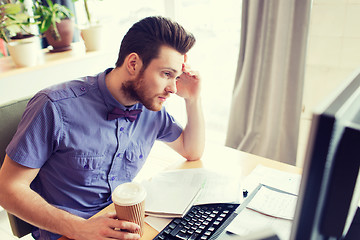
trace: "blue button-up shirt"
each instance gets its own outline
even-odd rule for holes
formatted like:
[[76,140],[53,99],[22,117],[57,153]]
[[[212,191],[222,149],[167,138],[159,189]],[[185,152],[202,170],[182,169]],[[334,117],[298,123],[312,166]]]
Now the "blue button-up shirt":
[[107,121],[107,115],[114,107],[125,109],[123,105],[119,104],[111,95],[105,84],[105,74],[112,69],[108,70],[96,76],[85,77],[81,79],[64,83],[39,92],[31,99],[26,109],[17,131],[6,151],[10,158],[22,165],[32,168],[41,168],[31,187],[47,201],[57,207],[85,218],[89,217],[111,203],[111,194],[115,187],[122,183],[131,181],[142,167],[148,155],[155,140],[174,141],[181,135],[182,128],[164,108],[157,112],[148,110],[141,104],[134,105],[129,109],[142,109],[141,113],[133,123],[123,118]]

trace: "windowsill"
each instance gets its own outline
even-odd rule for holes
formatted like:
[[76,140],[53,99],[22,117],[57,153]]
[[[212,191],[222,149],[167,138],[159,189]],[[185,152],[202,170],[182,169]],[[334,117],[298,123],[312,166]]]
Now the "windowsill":
[[75,79],[79,77],[96,74],[106,69],[115,65],[117,51],[103,50],[100,51],[86,52],[83,43],[79,42],[72,45],[73,46],[72,50],[58,53],[50,53],[49,50],[43,50],[39,53],[38,64],[35,66],[18,68],[14,63],[10,57],[0,58],[0,104],[30,96],[34,94],[38,91],[51,85]]
[[66,63],[78,61],[87,58],[94,58],[106,54],[110,53],[106,51],[98,51],[86,52],[83,42],[72,43],[72,50],[61,52],[56,53],[52,53],[47,49],[40,50],[36,65],[29,67],[17,67],[12,60],[10,56],[6,57],[0,58],[0,79],[13,75],[26,72],[42,69],[46,68],[53,65]]

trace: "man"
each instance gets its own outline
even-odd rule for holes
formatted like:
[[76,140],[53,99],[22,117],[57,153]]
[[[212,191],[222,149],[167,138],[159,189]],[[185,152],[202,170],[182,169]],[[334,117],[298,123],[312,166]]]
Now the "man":
[[[127,232],[140,227],[133,223],[117,220],[115,213],[89,219],[93,215],[111,203],[111,192],[121,183],[131,181],[141,168],[155,140],[163,141],[188,160],[195,160],[201,157],[204,147],[204,127],[200,96],[200,77],[186,66],[186,54],[195,42],[194,37],[183,29],[180,25],[162,17],[148,17],[132,25],[122,42],[116,67],[93,77],[86,77],[49,88],[39,92],[29,102],[14,138],[7,148],[4,163],[0,172],[0,204],[11,213],[40,228],[32,235],[37,239],[57,239],[62,235],[79,240],[104,239],[138,239],[139,235]],[[188,120],[184,130],[165,110],[162,105],[170,95],[175,93],[185,99]]]

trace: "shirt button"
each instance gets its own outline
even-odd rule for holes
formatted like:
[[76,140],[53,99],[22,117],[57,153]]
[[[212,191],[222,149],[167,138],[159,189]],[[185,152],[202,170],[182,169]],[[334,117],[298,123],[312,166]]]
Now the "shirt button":
[[122,127],[121,126],[120,131],[123,131],[125,129]]
[[121,153],[119,153],[115,156],[118,157],[122,156],[121,155]]
[[139,154],[139,158],[142,159],[143,157],[142,153],[140,156]]
[[113,177],[112,176],[111,181],[114,181],[115,179],[115,177]]

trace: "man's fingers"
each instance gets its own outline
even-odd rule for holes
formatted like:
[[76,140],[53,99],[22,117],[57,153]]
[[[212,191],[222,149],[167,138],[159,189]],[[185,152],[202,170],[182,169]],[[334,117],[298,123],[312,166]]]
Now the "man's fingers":
[[109,233],[108,235],[109,239],[120,239],[135,240],[140,239],[140,235],[135,233],[132,233],[124,231],[116,230],[112,230],[110,235]]
[[191,71],[191,68],[189,64],[184,63],[182,69],[183,72],[186,73]]
[[[113,239],[128,239],[130,240],[135,239],[139,239],[140,235],[132,232],[136,232],[140,230],[140,226],[134,223],[122,220],[114,219],[110,217],[108,224],[107,224],[110,229],[109,230],[105,235]],[[105,214],[108,216],[114,216],[113,214]],[[115,215],[116,218],[116,213]]]
[[136,231],[140,229],[140,226],[137,224],[130,222],[122,220],[118,220],[115,212],[111,212],[103,215],[103,216],[111,219],[110,227],[115,228],[122,229],[130,231]]
[[110,224],[109,226],[112,228],[119,229],[132,232],[140,230],[140,226],[137,224],[130,222],[127,221],[114,219]]
[[182,76],[186,76],[190,77],[199,78],[199,72],[195,71],[193,71],[189,65],[185,63],[184,62],[182,70],[183,72]]
[[104,216],[110,218],[117,219],[117,215],[116,212],[111,212],[109,213],[105,213]]
[[135,240],[140,239],[140,235],[135,233],[131,233],[124,231],[117,230],[113,230],[113,234],[110,235],[112,236],[108,236],[112,238],[110,239],[124,239],[133,240],[133,239]]

